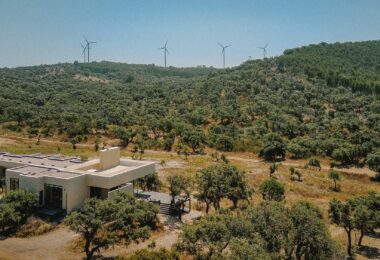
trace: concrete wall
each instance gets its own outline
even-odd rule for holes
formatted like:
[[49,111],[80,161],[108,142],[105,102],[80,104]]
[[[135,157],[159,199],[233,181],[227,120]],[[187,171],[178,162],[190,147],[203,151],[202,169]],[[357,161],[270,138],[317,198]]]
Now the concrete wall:
[[86,198],[89,198],[90,194],[89,188],[87,185],[86,176],[84,175],[79,175],[78,177],[71,179],[68,181],[66,186],[65,186],[67,197],[67,202],[66,209],[68,213],[72,211],[72,210],[79,209],[82,207],[83,203]]
[[100,166],[103,170],[111,168],[119,165],[120,163],[120,148],[116,147],[113,147],[113,148],[102,150],[100,152]]

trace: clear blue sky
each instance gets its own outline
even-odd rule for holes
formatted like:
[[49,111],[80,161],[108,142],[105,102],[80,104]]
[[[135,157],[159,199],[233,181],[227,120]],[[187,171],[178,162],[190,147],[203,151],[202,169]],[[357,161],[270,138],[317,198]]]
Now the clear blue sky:
[[121,1],[101,0],[0,0],[0,67],[9,67],[29,65],[49,64],[64,62],[82,61],[80,44],[85,34],[89,40],[98,41],[92,52],[93,59],[97,61],[106,60],[133,63],[141,63],[163,65],[163,54],[157,49],[168,39],[168,64],[175,66],[188,66],[205,65],[218,67],[222,65],[221,49],[216,42],[233,45],[227,51],[226,62],[227,66],[234,66],[239,64],[250,56],[261,59],[262,53],[257,47],[269,42],[268,55],[280,55],[284,49],[320,42],[355,41],[380,39],[380,0],[279,0],[275,1],[211,0],[189,0],[163,1],[125,0]]

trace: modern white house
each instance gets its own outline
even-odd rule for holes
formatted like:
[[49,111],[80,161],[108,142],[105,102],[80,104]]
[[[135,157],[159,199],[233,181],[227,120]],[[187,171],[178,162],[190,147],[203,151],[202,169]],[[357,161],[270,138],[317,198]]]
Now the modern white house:
[[120,149],[116,147],[100,151],[100,155],[99,159],[82,162],[78,157],[67,157],[56,155],[44,155],[40,154],[24,155],[17,155],[6,153],[0,153],[0,178],[5,182],[6,192],[19,189],[26,190],[37,194],[39,201],[41,207],[64,210],[68,213],[81,207],[85,199],[90,197],[107,198],[119,190],[124,190],[133,193],[133,181],[155,172],[155,163],[148,161],[140,161],[124,158],[120,158]]

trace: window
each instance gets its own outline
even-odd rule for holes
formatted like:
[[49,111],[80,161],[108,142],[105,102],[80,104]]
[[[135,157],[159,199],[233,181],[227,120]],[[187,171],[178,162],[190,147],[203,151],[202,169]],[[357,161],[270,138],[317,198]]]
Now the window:
[[43,191],[40,191],[39,194],[39,204],[40,206],[43,205],[43,194],[44,196]]
[[19,179],[17,178],[10,178],[10,190],[13,191],[18,190],[19,188]]

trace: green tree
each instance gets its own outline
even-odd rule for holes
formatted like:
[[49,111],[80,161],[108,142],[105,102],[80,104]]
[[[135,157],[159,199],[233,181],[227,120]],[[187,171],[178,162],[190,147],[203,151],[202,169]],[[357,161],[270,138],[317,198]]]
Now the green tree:
[[370,231],[376,226],[375,223],[375,216],[374,212],[370,210],[364,205],[360,205],[355,208],[353,215],[355,228],[360,231],[360,234],[358,242],[358,246],[362,246],[362,244],[363,238],[366,233]]
[[321,210],[310,203],[301,201],[297,203],[291,208],[289,213],[294,227],[294,237],[291,238],[292,249],[288,251],[288,258],[289,260],[294,253],[296,260],[307,259],[331,259],[334,254],[334,248],[332,239],[324,222]]
[[200,259],[217,259],[214,257],[220,257],[229,244],[232,237],[229,228],[229,224],[232,220],[230,215],[208,215],[201,219],[194,221],[193,225],[185,225],[182,229],[177,245],[178,250],[187,253]]
[[64,224],[68,226],[70,230],[81,235],[85,242],[84,245],[84,250],[88,260],[92,259],[94,254],[103,248],[107,248],[119,240],[116,233],[112,231],[111,225],[107,225],[113,218],[114,212],[107,200],[100,200],[94,198],[86,199],[81,210],[73,212],[64,219]]
[[265,250],[265,242],[260,238],[256,238],[258,239],[253,239],[253,242],[242,239],[232,239],[230,245],[231,255],[236,259],[252,259],[269,260],[273,259],[270,253]]
[[179,156],[181,156],[182,153],[185,157],[185,160],[188,160],[188,156],[189,156],[191,152],[190,148],[186,145],[180,142],[176,147],[176,151]]
[[230,199],[236,209],[239,200],[247,200],[251,195],[252,190],[249,187],[246,180],[245,173],[241,171],[233,165],[223,163],[221,164],[215,164],[199,171],[196,176],[196,181],[198,193],[196,196],[198,200],[206,204],[206,213],[208,213],[211,203],[215,210],[220,210],[220,201],[224,198]]
[[206,142],[206,137],[201,128],[199,128],[187,127],[181,134],[181,141],[192,149],[193,153],[201,153],[203,150],[204,146]]
[[338,188],[337,183],[340,179],[340,176],[338,172],[333,170],[330,170],[329,173],[329,175],[328,175],[331,180],[333,180],[334,184],[333,190],[335,191],[339,191],[339,186]]
[[157,173],[153,173],[146,176],[137,180],[137,182],[141,189],[144,191],[148,190],[149,191],[159,191],[162,186],[162,182],[161,182]]
[[233,208],[237,208],[238,202],[241,200],[247,200],[251,197],[252,193],[252,190],[248,185],[245,174],[244,172],[239,170],[237,167],[228,164],[223,166],[223,175],[225,179],[227,182],[225,186],[226,188],[226,196],[233,204]]
[[275,202],[266,202],[268,203],[263,203],[258,206],[254,208],[248,208],[244,213],[247,219],[252,223],[253,227],[253,231],[259,234],[262,239],[266,242],[265,247],[266,251],[272,254],[276,258],[280,258],[280,253],[281,249],[287,250],[285,254],[286,256],[290,250],[291,245],[289,241],[289,238],[293,237],[294,231],[291,220],[288,216],[289,216],[288,210],[283,203]]
[[376,178],[376,179],[380,180],[380,154],[378,153],[368,154],[366,161],[370,169],[376,172],[377,173]]
[[0,226],[2,233],[5,233],[6,229],[9,228],[13,228],[17,226],[20,223],[21,219],[21,215],[15,209],[12,204],[4,203],[0,205]]
[[21,221],[23,221],[33,213],[37,206],[37,199],[35,194],[24,190],[18,190],[16,191],[11,191],[9,192],[3,197],[2,202],[12,207],[16,213],[20,215]]
[[333,223],[343,228],[344,228],[345,231],[347,235],[347,253],[351,258],[352,256],[352,231],[353,231],[355,227],[355,223],[354,214],[352,206],[348,203],[344,203],[335,199],[334,198],[331,202],[330,200],[329,216],[332,222]]
[[161,249],[152,251],[154,250],[143,249],[135,251],[132,255],[127,257],[127,260],[180,260],[180,258],[179,253],[175,250],[168,250],[164,248],[159,248]]
[[268,178],[270,179],[265,180],[260,186],[259,190],[264,200],[269,200],[280,201],[284,199],[285,188],[282,184],[273,178]]
[[114,128],[113,127],[112,132],[113,136],[119,139],[120,141],[120,145],[123,147],[127,147],[130,142],[132,135],[132,133],[129,129],[129,131],[124,127],[120,126],[118,126]]
[[348,199],[348,202],[354,210],[353,214],[355,229],[360,232],[358,243],[358,247],[362,245],[362,241],[365,235],[371,232],[376,228],[380,227],[380,198],[379,194],[375,193],[370,193],[365,196],[359,196]]
[[274,163],[271,163],[269,169],[269,174],[271,178],[272,176],[275,172],[276,172],[278,168],[278,164]]
[[107,200],[101,200],[93,198],[85,200],[82,210],[73,212],[64,219],[64,223],[73,231],[81,235],[84,241],[84,249],[87,259],[92,259],[95,253],[103,248],[107,248],[117,242],[123,241],[127,246],[133,241],[143,240],[149,237],[150,231],[156,228],[157,220],[158,206],[148,202],[137,199],[125,192],[119,192]]
[[270,161],[274,161],[278,159],[282,159],[281,160],[285,159],[286,147],[286,146],[280,135],[279,135],[275,133],[270,133],[264,136],[264,137],[262,146],[259,155],[265,159],[266,160]]
[[108,201],[111,208],[115,209],[113,220],[106,225],[110,225],[111,231],[118,234],[118,236],[124,243],[127,247],[133,241],[137,242],[149,238],[151,230],[155,230],[158,222],[157,214],[159,213],[159,209],[157,205],[143,200],[139,200],[125,192],[120,192],[115,196],[111,197]]
[[180,175],[173,175],[168,177],[169,188],[170,194],[172,198],[171,202],[172,206],[176,209],[179,219],[181,220],[182,215],[182,211],[181,207],[183,202],[188,200],[189,199],[190,199],[192,188],[192,181],[189,177]]

